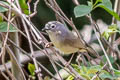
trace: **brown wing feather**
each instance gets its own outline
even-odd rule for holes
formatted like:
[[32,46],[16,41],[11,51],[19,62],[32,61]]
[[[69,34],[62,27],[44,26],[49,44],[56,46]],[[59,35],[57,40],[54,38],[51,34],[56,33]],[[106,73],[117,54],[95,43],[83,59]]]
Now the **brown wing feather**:
[[81,41],[83,40],[81,40],[76,36],[72,33],[73,34],[68,35],[65,39],[63,43],[66,45],[67,45],[74,46],[72,47],[83,49],[81,48],[85,49],[86,48],[84,43]]

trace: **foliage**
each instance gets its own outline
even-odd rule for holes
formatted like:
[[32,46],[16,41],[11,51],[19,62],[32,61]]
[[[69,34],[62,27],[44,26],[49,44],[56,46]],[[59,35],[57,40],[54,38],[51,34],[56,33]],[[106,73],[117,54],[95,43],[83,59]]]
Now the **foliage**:
[[[115,72],[115,75],[113,76],[107,71],[102,69],[102,66],[100,65],[92,66],[88,67],[84,66],[79,66],[75,64],[72,64],[72,65],[77,72],[83,77],[88,80],[90,80],[97,74],[98,75],[95,79],[95,80],[99,80],[103,79],[101,80],[110,79],[110,80],[117,79],[119,76],[120,78],[120,71],[118,70],[113,70],[118,72]],[[66,80],[74,80],[74,78],[71,74]]]
[[[1,15],[0,17],[0,32],[7,32],[8,24],[7,22],[3,21],[3,17]],[[9,32],[16,32],[17,30],[14,26],[10,24],[9,28]],[[8,9],[1,6],[0,7],[0,12],[3,12],[1,13],[6,12],[8,11]],[[8,3],[3,1],[0,1],[0,3],[2,3],[8,5]]]
[[35,79],[35,65],[30,63],[28,63],[28,69],[30,73],[30,76],[33,78],[31,79]]
[[114,25],[112,25],[108,26],[108,29],[103,32],[102,35],[104,37],[108,40],[109,37],[113,34],[117,32],[119,32],[120,34],[120,31],[115,23]]
[[[4,12],[8,11],[8,9],[1,6],[0,7],[0,12]],[[7,4],[6,2],[2,1],[0,1],[0,3]]]
[[[18,40],[16,39],[17,37],[12,38],[17,40],[16,43],[16,45],[14,49],[17,49],[16,46],[25,53],[28,53],[24,51],[23,47],[19,46],[17,45],[20,43],[21,46],[21,43],[25,44],[23,43],[25,42],[17,42],[18,41],[27,41],[29,40],[29,37],[27,33],[31,34],[30,35],[30,39],[32,39],[34,40],[30,40],[30,41],[35,44],[31,44],[34,45],[40,45],[34,48],[36,49],[33,48],[33,50],[40,50],[41,46],[43,50],[44,47],[46,47],[42,44],[37,43],[38,35],[40,38],[44,38],[45,39],[42,34],[41,34],[37,35],[35,34],[38,32],[39,32],[32,22],[31,19],[32,21],[31,15],[29,18],[30,11],[34,11],[32,6],[27,4],[29,0],[19,0],[19,5],[13,0],[13,2],[16,8],[13,8],[15,7],[7,3],[10,3],[6,1],[0,1],[0,3],[8,5],[8,7],[6,7],[0,6],[0,13],[5,16],[3,16],[0,15],[0,32],[3,33],[7,32],[8,24],[7,20],[9,12],[9,6],[11,6],[14,10],[17,8],[19,9],[15,11],[15,14],[12,10],[11,16],[9,28],[9,32],[18,32],[17,28],[23,32],[22,34],[19,31],[20,35],[27,35],[26,36],[27,40],[21,39],[22,40]],[[83,77],[88,80],[92,79],[95,75],[99,75],[94,79],[97,80],[102,80],[109,79],[111,80],[116,79],[120,77],[120,70],[114,69],[110,69],[108,65],[106,67],[109,69],[103,69],[103,67],[107,61],[106,56],[102,55],[102,61],[105,63],[99,63],[99,65],[94,65],[96,66],[90,65],[89,67],[87,66],[82,66],[84,65],[79,66],[76,64],[72,64],[73,70],[75,70]],[[75,7],[74,6],[74,14],[76,18],[86,16],[87,14],[87,16],[91,15],[91,11],[92,13],[96,8],[100,8],[104,10],[108,13],[114,17],[118,20],[120,20],[120,18],[118,14],[114,12],[112,8],[112,2],[111,4],[110,0],[96,0],[94,3],[93,0],[91,0],[87,2],[87,5],[81,4]],[[108,26],[108,29],[103,32],[102,35],[104,37],[108,40],[111,35],[115,33],[120,33],[120,31],[118,28],[117,24],[115,24]],[[39,18],[39,20],[34,20],[35,22],[40,21],[38,22],[47,22],[44,20],[47,20],[49,15],[47,15],[50,14],[50,18],[51,16],[51,15],[49,11],[48,9],[48,13],[45,11],[42,10],[45,10],[50,8],[46,8],[42,7],[42,9],[39,9],[40,13],[36,14],[42,16],[42,14],[44,14],[43,19]],[[27,70],[29,74],[29,78],[35,79],[37,78],[35,72],[35,66],[34,64],[28,63]],[[56,8],[56,12],[57,10],[64,19],[65,17],[66,19],[65,15],[66,15],[67,15],[68,19],[71,18],[71,21],[73,17],[69,13],[69,17],[65,12],[65,14],[64,16],[62,15],[62,11],[61,14],[59,11],[64,10],[64,9],[59,10],[59,8]],[[115,63],[117,63],[113,56],[108,56],[112,65]],[[74,76],[73,75],[69,75],[69,72],[66,80],[74,80]],[[46,72],[50,73],[51,76],[50,70],[49,70],[41,64],[43,68],[42,69],[46,70]],[[40,73],[47,77],[43,78],[46,80],[49,80],[51,77],[44,75],[44,73]],[[54,68],[52,69],[56,69],[55,72],[57,70],[58,66],[56,66],[53,64],[52,64]],[[110,70],[114,72],[114,75],[110,74],[112,73],[108,71]],[[30,47],[31,50],[30,42],[28,45],[30,45],[25,49],[27,49]],[[63,4],[61,0],[58,0],[56,3],[60,2],[59,1]],[[59,74],[62,75],[60,76],[65,75],[65,79],[66,78],[66,74],[62,73],[64,74]],[[6,46],[3,47],[0,42],[1,48],[5,48]],[[33,59],[33,63],[35,57],[31,56],[31,58]],[[25,29],[24,31],[25,27],[24,25],[28,26],[27,27],[26,31]],[[6,42],[6,45],[8,45],[7,42],[10,42],[8,41],[4,41],[2,42]],[[31,33],[27,32],[27,28],[29,32],[30,30],[31,32]],[[55,7],[51,5],[50,7],[53,8]],[[40,61],[42,61],[45,63],[47,63],[43,60]],[[59,71],[59,73],[63,72],[64,71]],[[30,1],[30,5],[31,3],[32,5],[32,1]],[[56,15],[58,18],[59,19],[59,17],[60,16]],[[32,10],[29,10],[29,6],[31,9]],[[51,62],[52,60],[52,58],[50,57]],[[22,38],[20,37],[18,35],[18,38]],[[11,45],[7,47],[10,47],[11,49]],[[39,5],[42,6],[43,6],[43,4]],[[33,41],[35,41],[34,39],[36,39],[36,42]],[[72,20],[71,22],[70,22],[72,25]],[[18,23],[20,24],[16,24],[16,22]],[[118,62],[118,66],[119,68],[119,64]],[[16,64],[14,65],[18,65],[20,64]],[[15,71],[17,71],[16,73],[19,71],[17,70]],[[60,18],[61,20],[62,18],[62,17],[61,17]],[[45,0],[47,1],[49,1],[49,0]],[[20,8],[17,7],[20,6]],[[60,8],[62,8],[61,5]],[[33,14],[32,18],[34,16]],[[5,19],[4,17],[5,17],[7,18]],[[75,22],[75,23],[77,22],[73,20]],[[34,30],[31,29],[35,28],[34,29]],[[33,32],[36,31],[36,33]],[[45,43],[44,40],[43,43]],[[20,56],[19,56],[20,58],[22,57]],[[51,64],[50,61],[49,64]],[[49,65],[47,64],[46,64],[47,66]],[[15,76],[14,73],[13,76]],[[59,3],[58,6],[60,5]],[[37,9],[37,4],[36,7]],[[20,14],[19,12],[20,9]],[[73,13],[73,10],[71,10],[72,11]],[[5,39],[0,39],[3,40]],[[48,56],[49,58],[49,55],[47,55]],[[73,0],[69,0],[71,1]],[[67,11],[66,9],[65,11]],[[64,15],[64,11],[63,12]],[[45,12],[45,14],[43,13]],[[38,23],[40,24],[42,23]],[[11,35],[10,33],[9,35]],[[42,35],[42,37],[40,36]],[[12,49],[10,50],[12,51]],[[16,51],[15,53],[17,53]],[[85,58],[87,58],[86,56]],[[117,58],[116,56],[115,58]],[[66,66],[65,64],[64,66]],[[70,71],[69,69],[68,71]],[[28,22],[30,23],[27,23]],[[43,26],[43,23],[42,24]],[[15,25],[12,25],[13,24]],[[31,28],[32,27],[34,28]],[[1,52],[2,54],[2,51]],[[14,54],[14,51],[13,52]],[[16,58],[16,55],[15,56]],[[91,55],[90,56],[91,58]],[[56,76],[56,73],[55,74]]]
[[[7,32],[8,24],[7,22],[3,21],[4,22],[0,22],[0,32]],[[16,32],[17,30],[15,27],[10,24],[9,28],[9,32]]]
[[66,80],[74,80],[74,78],[71,74]]
[[80,6],[76,6],[74,9],[74,13],[76,17],[80,17],[88,14],[92,11],[92,6],[82,5],[78,5]]
[[26,0],[19,0],[20,5],[22,9],[25,14],[29,14],[28,6],[26,2]]
[[92,0],[90,1],[92,2],[88,2],[88,5],[80,5],[75,7],[74,9],[74,13],[76,17],[86,16],[84,15],[88,14],[96,8],[99,7],[105,10],[113,16],[118,20],[120,20],[120,19],[119,15],[112,10],[112,5],[110,1],[111,0],[96,0],[96,1],[94,4],[92,1]]

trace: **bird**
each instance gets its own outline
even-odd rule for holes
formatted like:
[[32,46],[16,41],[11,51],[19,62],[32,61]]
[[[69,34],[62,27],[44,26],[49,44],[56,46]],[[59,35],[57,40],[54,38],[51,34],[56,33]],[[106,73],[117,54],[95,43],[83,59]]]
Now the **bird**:
[[51,41],[54,46],[65,54],[69,54],[79,52],[85,52],[96,53],[95,50],[94,50],[86,45],[82,40],[83,39],[81,39],[70,30],[63,24],[61,22],[57,21],[49,21],[49,22],[45,24],[45,26],[42,30],[42,31],[46,31],[47,32],[49,37]]

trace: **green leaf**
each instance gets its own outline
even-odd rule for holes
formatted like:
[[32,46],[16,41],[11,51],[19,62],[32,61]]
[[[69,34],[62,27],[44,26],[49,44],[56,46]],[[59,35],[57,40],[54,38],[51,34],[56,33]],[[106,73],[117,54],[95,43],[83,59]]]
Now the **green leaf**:
[[[98,7],[102,8],[107,11],[108,13],[115,17],[117,20],[120,20],[120,18],[119,15],[117,13],[115,13],[112,8],[112,3],[110,2],[110,0],[101,0],[101,3],[98,4],[96,5],[96,2],[94,6],[94,9]],[[98,1],[99,2],[99,0]],[[96,5],[96,6],[95,5]]]
[[103,5],[107,8],[111,10],[112,10],[112,4],[110,0],[102,0]]
[[87,73],[88,74],[97,74],[95,73],[99,70],[95,69],[89,69]]
[[[7,32],[8,24],[7,22],[0,22],[0,32]],[[9,32],[16,32],[17,30],[15,27],[10,24],[9,28]]]
[[28,65],[28,69],[31,75],[34,76],[35,74],[35,65],[30,63]]
[[[111,63],[112,65],[115,61],[114,58],[110,56],[108,56]],[[107,62],[107,60],[105,56],[103,56],[103,62]]]
[[87,67],[83,66],[81,68],[84,73],[86,74],[88,70]]
[[80,69],[78,65],[76,64],[71,64],[78,73],[80,73]]
[[96,72],[101,70],[103,68],[99,65],[95,65],[97,66],[93,66],[89,67],[87,74],[96,74]]
[[43,80],[51,80],[50,76],[45,76]]
[[26,1],[27,0],[19,0],[19,1],[21,8],[25,9],[29,9],[28,8]]
[[102,34],[103,37],[107,40],[108,40],[110,36],[109,33],[108,34],[105,30]]
[[84,16],[88,14],[92,11],[92,6],[82,5],[78,5],[80,6],[76,6],[74,9],[75,18],[76,17],[80,17]]
[[94,6],[100,2],[102,2],[102,0],[96,0],[96,1],[93,6]]
[[[91,78],[94,78],[92,77],[96,75],[96,71],[97,73],[99,70],[99,75],[97,76],[95,80],[98,80],[103,79],[101,80],[110,79],[110,80],[117,79],[120,75],[120,71],[118,70],[114,70],[115,75],[113,76],[108,72],[107,71],[102,69],[103,66],[98,65],[89,67],[81,66],[76,65],[78,64],[72,64],[72,65],[77,72],[83,77],[87,80],[91,80]],[[74,80],[74,77],[70,75],[67,79],[68,80]],[[114,61],[112,57],[109,57],[111,61],[111,63],[114,63],[112,61]],[[107,61],[105,59],[107,58],[103,57],[105,63]]]
[[116,18],[118,20],[120,20],[120,18],[118,14],[113,11],[110,3],[109,4],[102,3],[98,4],[98,5],[93,8],[95,8],[99,7],[104,9],[105,10],[110,14]]
[[66,80],[74,80],[74,78],[71,74]]
[[2,22],[3,21],[3,17],[1,15],[0,17],[0,22]]
[[120,70],[113,69],[114,71],[115,76],[120,77]]
[[0,6],[0,12],[4,12],[8,11],[8,9]]
[[87,0],[88,6],[92,6],[92,2],[88,1]]
[[19,0],[20,5],[22,9],[25,14],[29,14],[28,6],[26,2],[26,0]]
[[98,71],[102,69],[102,66],[98,65],[94,65],[96,66],[91,66],[90,69],[97,69]]
[[108,40],[109,37],[114,33],[119,32],[120,33],[120,31],[118,29],[117,25],[115,24],[111,25],[110,25],[107,30],[103,32],[102,36],[106,38]]
[[108,73],[108,74],[101,72],[103,73],[99,74],[99,77],[103,80],[108,79],[112,80],[115,79],[113,76]]
[[[1,6],[0,7],[0,12],[4,12],[8,11],[8,9]],[[0,3],[4,4],[8,4],[6,2],[2,1],[0,1]]]
[[86,74],[79,74],[87,80],[90,80],[90,76]]

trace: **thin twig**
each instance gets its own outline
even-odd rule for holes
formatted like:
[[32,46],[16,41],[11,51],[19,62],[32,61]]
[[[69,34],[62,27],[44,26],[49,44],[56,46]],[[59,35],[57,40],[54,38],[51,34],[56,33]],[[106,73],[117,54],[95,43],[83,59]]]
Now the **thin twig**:
[[[6,52],[4,51],[6,51],[5,47],[6,47],[8,35],[9,33],[9,29],[10,23],[8,21],[7,31],[4,42],[3,41],[3,46],[1,50],[0,56],[0,58],[2,54],[2,63],[4,66],[8,74],[11,78],[12,79],[16,80],[15,79],[15,78],[7,68],[5,64],[5,56]],[[11,6],[10,4],[9,9],[8,19],[10,22],[11,14]],[[11,1],[10,2],[11,4]]]
[[[97,38],[98,41],[102,49],[107,60],[111,70],[112,68],[113,70],[113,68],[108,56],[107,55],[107,54],[104,48],[102,43],[97,34],[96,27],[96,25],[93,20],[91,16],[92,15],[86,15],[86,17],[90,20],[91,24],[93,27],[93,29]],[[101,35],[100,33],[99,35]]]
[[[12,40],[8,39],[10,42],[22,52],[26,55],[31,59],[33,58],[25,51],[16,45]],[[41,63],[37,61],[38,64],[47,72],[52,76],[54,75],[46,69],[42,64],[39,64]],[[55,79],[56,79],[56,78],[55,77]]]
[[[118,8],[119,0],[115,0],[114,7],[114,12],[118,13]],[[112,19],[112,24],[116,24],[116,20],[114,16]]]
[[[35,14],[36,16],[37,10],[37,6],[40,0],[36,0],[36,2],[34,4],[34,12],[28,16],[33,17]],[[31,2],[26,3],[29,4]],[[30,10],[30,9],[29,8],[29,10]]]
[[5,54],[2,54],[2,63],[4,66],[8,75],[9,75],[12,80],[16,80],[16,79],[13,74],[9,71],[5,63],[5,59],[4,61],[5,57]]
[[4,77],[6,80],[10,80],[8,76],[3,72],[0,70],[0,72]]
[[[11,3],[12,7],[13,7],[12,10],[14,10],[16,14],[20,16],[21,18],[25,20],[25,21],[33,31],[39,41],[42,40],[42,39],[38,33],[37,31],[36,33],[36,31],[33,24],[32,25],[32,21],[31,23],[27,18],[26,15],[23,14],[15,5],[16,4]],[[4,7],[7,7],[7,5],[4,5],[0,4],[1,5]],[[10,1],[8,0],[7,1],[10,3]]]
[[46,54],[50,61],[52,65],[56,72],[56,74],[57,72],[61,80],[63,79],[61,77],[58,70],[57,69],[56,65],[54,64],[54,60],[49,56],[48,52],[45,47],[44,48],[46,52],[45,54]]
[[[75,29],[78,34],[79,39],[80,38],[79,33],[72,22],[73,22],[68,19],[67,17],[64,15],[64,17],[60,14],[60,12],[58,12],[58,10],[56,10],[56,8],[54,8],[54,6],[52,6],[51,4],[49,4],[49,2],[47,2],[47,0],[44,0],[47,6],[49,6],[55,13],[58,14],[60,17],[67,22],[68,22],[69,25],[73,26],[73,29]],[[82,77],[70,65],[68,65],[68,68],[70,69],[71,72],[73,72],[76,75],[75,78],[79,78],[84,80],[84,78]],[[60,61],[62,62],[62,64],[64,64],[65,65],[66,64],[66,61],[60,55],[56,54]],[[52,50],[54,53],[57,53],[53,49]],[[54,5],[56,1],[54,1]],[[58,9],[60,10],[60,8],[57,8]],[[61,13],[63,13],[61,12]],[[56,5],[57,6],[57,5]],[[61,10],[62,11],[62,10]],[[81,39],[80,40],[81,40]],[[83,42],[83,41],[82,41]]]
[[89,15],[89,19],[93,27],[93,29],[97,38],[98,41],[102,49],[107,60],[111,70],[112,68],[113,70],[113,66],[112,65],[106,52],[101,41],[98,36],[95,28],[96,27],[94,22],[93,21],[91,17],[91,15]]
[[[30,35],[28,31],[28,29],[23,19],[21,17],[22,21],[22,22],[24,26],[28,39],[29,45],[30,45],[30,49],[33,60],[34,63],[37,71],[39,71],[39,69],[38,65],[36,61],[36,58],[34,56],[33,46],[32,45]],[[42,80],[42,78],[39,72],[38,75],[39,80]]]
[[[7,49],[7,51],[9,54],[11,59],[11,62],[12,62],[12,67],[16,70],[18,71],[18,74],[13,75],[16,77],[19,76],[21,78],[21,80],[26,80],[24,73],[23,73],[21,66],[20,66],[20,63],[17,60],[13,52],[8,45],[6,45],[6,49]],[[17,75],[17,76],[15,76],[15,75]],[[13,65],[15,65],[13,66]],[[21,73],[19,74],[19,73]],[[17,78],[16,79],[17,79]]]

